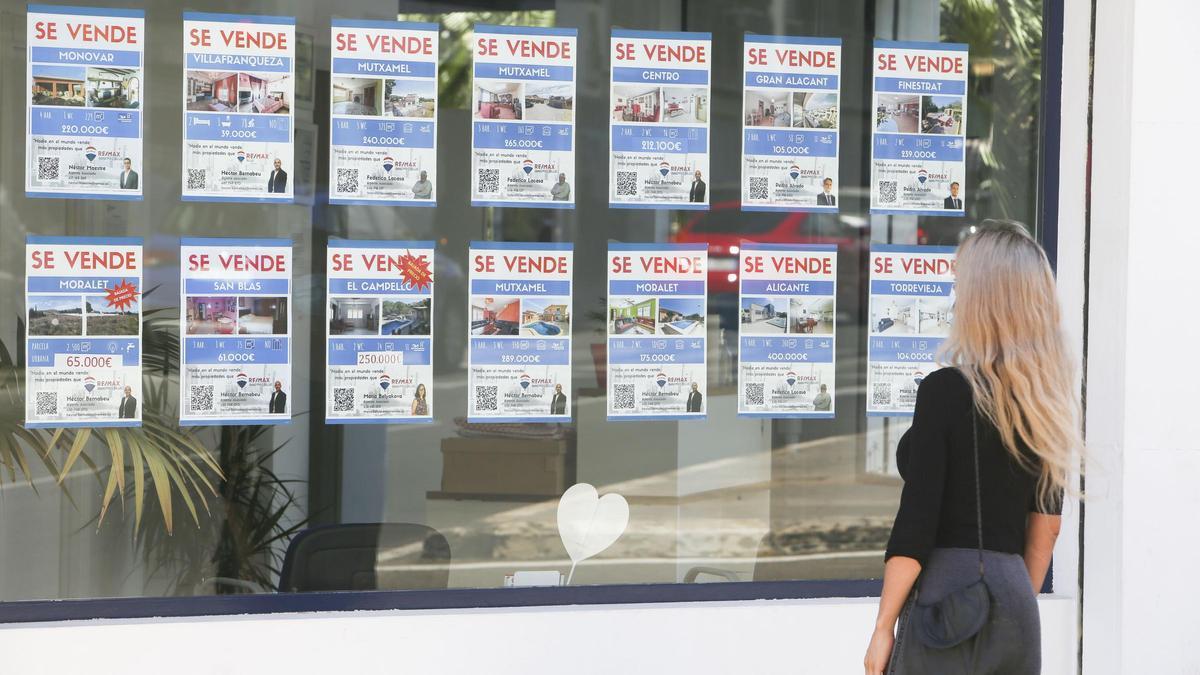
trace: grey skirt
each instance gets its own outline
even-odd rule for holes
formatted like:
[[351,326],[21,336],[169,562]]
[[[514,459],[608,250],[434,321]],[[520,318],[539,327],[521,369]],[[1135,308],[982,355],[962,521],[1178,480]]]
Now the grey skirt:
[[991,598],[990,616],[978,634],[953,648],[940,650],[923,646],[908,625],[917,597],[923,605],[931,604],[978,579],[978,553],[976,549],[940,548],[934,550],[922,570],[915,593],[908,600],[898,622],[897,637],[887,672],[892,675],[1038,675],[1041,671],[1040,623],[1037,603],[1022,556],[984,550],[985,579]]

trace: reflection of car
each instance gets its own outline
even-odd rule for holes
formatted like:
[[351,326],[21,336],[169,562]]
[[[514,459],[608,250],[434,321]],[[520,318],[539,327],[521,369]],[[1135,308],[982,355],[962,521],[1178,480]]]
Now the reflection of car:
[[725,328],[736,329],[738,318],[737,298],[738,290],[738,253],[741,242],[809,244],[834,244],[843,249],[857,248],[865,250],[870,244],[863,232],[829,214],[812,214],[801,212],[779,212],[741,211],[740,200],[714,202],[709,210],[688,212],[687,217],[672,237],[672,241],[679,243],[707,243],[709,247],[709,265],[708,288],[710,296],[709,311],[720,315]]
[[810,214],[799,212],[741,212],[739,201],[715,202],[709,211],[697,211],[683,223],[672,239],[678,243],[707,243],[709,247],[709,294],[731,293],[736,295],[738,290],[737,277],[738,246],[744,240],[766,243],[840,243],[835,240],[805,232],[804,225]]
[[894,325],[894,321],[890,318],[884,317],[879,320],[876,332],[883,332]]

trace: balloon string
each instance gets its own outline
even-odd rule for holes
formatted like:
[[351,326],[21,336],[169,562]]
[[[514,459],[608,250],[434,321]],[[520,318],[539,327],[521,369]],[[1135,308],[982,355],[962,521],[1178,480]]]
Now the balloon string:
[[578,561],[573,561],[567,580],[565,585],[570,585]]

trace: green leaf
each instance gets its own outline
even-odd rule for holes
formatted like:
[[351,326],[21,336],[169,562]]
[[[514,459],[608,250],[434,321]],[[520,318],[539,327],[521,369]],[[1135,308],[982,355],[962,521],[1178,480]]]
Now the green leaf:
[[133,469],[134,491],[135,533],[139,531],[143,514],[145,471],[143,460],[142,443],[134,437],[133,442],[130,443],[130,456]]
[[74,438],[67,457],[57,481],[60,485],[70,470],[76,460],[78,459],[91,435],[91,429],[83,428],[74,432]]

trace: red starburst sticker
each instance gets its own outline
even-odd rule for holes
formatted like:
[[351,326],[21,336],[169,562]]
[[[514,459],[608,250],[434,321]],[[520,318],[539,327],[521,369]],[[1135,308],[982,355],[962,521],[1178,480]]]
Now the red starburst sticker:
[[422,291],[431,285],[433,278],[429,262],[422,257],[412,255],[410,250],[400,257],[400,269],[403,281],[418,291]]
[[131,308],[137,301],[137,297],[139,293],[136,286],[130,282],[123,280],[107,291],[106,299],[108,307],[118,310],[126,310]]

